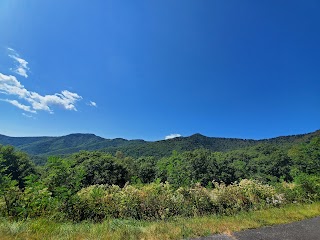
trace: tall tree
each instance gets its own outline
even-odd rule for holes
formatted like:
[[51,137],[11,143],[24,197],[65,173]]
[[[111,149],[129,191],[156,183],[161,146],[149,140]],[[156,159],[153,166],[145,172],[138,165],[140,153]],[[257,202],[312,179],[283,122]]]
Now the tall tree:
[[18,183],[19,188],[24,188],[25,185],[24,180],[25,177],[31,174],[36,174],[36,170],[34,165],[31,161],[29,157],[26,153],[15,151],[14,147],[10,146],[4,146],[0,145],[0,156],[2,163],[1,162],[3,174],[10,176],[12,180],[16,180]]

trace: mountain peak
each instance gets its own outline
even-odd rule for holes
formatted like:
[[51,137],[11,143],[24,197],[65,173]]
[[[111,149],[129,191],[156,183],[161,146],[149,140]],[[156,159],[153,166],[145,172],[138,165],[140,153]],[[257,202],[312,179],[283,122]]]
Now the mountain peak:
[[94,134],[90,133],[72,133],[64,136],[66,137],[71,136],[76,136],[74,137],[81,136],[93,136],[98,137]]
[[207,136],[205,136],[199,133],[196,133],[190,136],[192,138],[207,138]]

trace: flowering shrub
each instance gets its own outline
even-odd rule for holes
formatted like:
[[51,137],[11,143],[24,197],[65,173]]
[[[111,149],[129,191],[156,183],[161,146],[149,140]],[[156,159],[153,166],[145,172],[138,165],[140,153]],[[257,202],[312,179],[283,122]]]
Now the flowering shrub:
[[116,185],[92,185],[82,189],[75,194],[63,200],[51,196],[51,192],[46,188],[40,184],[34,183],[27,185],[24,191],[19,191],[14,185],[7,193],[15,196],[10,198],[15,201],[5,202],[5,198],[0,198],[1,216],[11,216],[23,218],[32,217],[45,216],[49,215],[59,219],[70,219],[74,221],[90,220],[95,221],[101,221],[107,218],[119,218],[126,219],[131,218],[145,220],[160,220],[167,219],[174,216],[199,216],[209,214],[232,214],[245,210],[266,208],[272,206],[278,206],[296,201],[306,201],[300,197],[306,197],[311,196],[313,200],[319,196],[317,190],[314,186],[311,190],[304,190],[304,185],[312,183],[317,184],[313,178],[305,180],[301,179],[301,184],[284,182],[275,187],[260,182],[255,180],[249,180],[245,179],[229,185],[213,182],[213,189],[205,188],[199,184],[195,184],[191,187],[181,187],[177,189],[168,183],[154,183],[136,186],[127,184],[122,188]]
[[266,184],[263,184],[257,181],[244,179],[238,183],[236,182],[228,186],[223,183],[220,184],[215,182],[215,188],[213,191],[213,199],[214,203],[217,207],[219,213],[224,214],[228,214],[243,210],[254,209],[259,209],[267,206],[268,205],[279,205],[283,203],[283,197],[276,193],[275,188]]
[[320,200],[320,176],[314,174],[312,175],[308,175],[303,173],[299,173],[295,178],[293,183],[282,182],[282,183],[277,185],[277,192],[281,193],[285,195],[286,201],[287,203],[298,202],[312,202]]
[[206,189],[199,184],[195,184],[192,188],[182,188],[175,189],[168,183],[155,183],[139,186],[126,185],[122,188],[114,185],[109,186],[105,185],[98,185],[90,186],[81,190],[77,194],[79,198],[78,211],[82,213],[79,220],[88,219],[99,221],[107,217],[120,218],[129,218],[149,220],[160,219],[165,219],[174,216],[195,216],[218,213],[223,214],[230,214],[238,211],[252,209],[257,209],[269,206],[275,206],[283,204],[284,198],[282,194],[277,194],[274,188],[253,180],[243,180],[240,182],[229,185],[214,183],[215,187],[213,190]]

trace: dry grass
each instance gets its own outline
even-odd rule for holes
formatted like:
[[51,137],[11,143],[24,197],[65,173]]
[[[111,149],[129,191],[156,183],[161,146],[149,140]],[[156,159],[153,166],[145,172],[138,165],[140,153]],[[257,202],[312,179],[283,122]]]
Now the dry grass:
[[157,221],[153,222],[130,220],[120,220],[118,219],[108,220],[98,224],[87,222],[75,224],[69,222],[65,223],[60,223],[52,221],[48,219],[39,219],[15,222],[2,219],[0,223],[0,235],[2,240],[21,239],[62,239],[82,240],[97,239],[105,240],[128,239],[143,239],[147,240],[166,239],[179,239],[211,235],[217,233],[225,233],[230,234],[235,231],[264,226],[291,222],[313,217],[320,215],[320,202],[317,203],[289,205],[282,208],[274,208],[263,210],[247,212],[243,212],[233,216],[209,216],[193,218],[176,218],[166,221]]

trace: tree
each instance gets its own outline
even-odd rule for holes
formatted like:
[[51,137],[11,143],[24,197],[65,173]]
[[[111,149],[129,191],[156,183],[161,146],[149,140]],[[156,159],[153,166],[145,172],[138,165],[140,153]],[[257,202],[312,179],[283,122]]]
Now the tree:
[[24,180],[25,177],[31,174],[36,174],[36,170],[34,165],[31,161],[29,157],[26,153],[15,151],[14,147],[10,146],[4,146],[0,145],[0,157],[2,161],[1,165],[3,166],[2,170],[4,175],[11,176],[9,177],[13,180],[17,180],[19,188],[23,189],[25,185]]
[[18,201],[20,192],[17,181],[11,179],[11,175],[8,171],[8,166],[6,166],[6,162],[3,157],[3,156],[0,155],[0,203],[4,201],[4,205],[5,209],[1,209],[0,212],[1,213],[8,216],[17,216],[16,202]]
[[298,171],[309,174],[320,174],[320,137],[314,137],[309,143],[303,144],[298,145],[293,147],[289,150],[289,155],[293,161],[295,167]]
[[44,168],[45,169],[44,173],[43,180],[46,186],[48,186],[49,191],[53,193],[53,195],[59,198],[64,199],[68,198],[81,189],[84,176],[84,169],[80,166],[76,166],[74,161],[70,160],[63,159],[59,157],[49,157],[47,162]]
[[173,151],[172,155],[168,158],[164,158],[160,160],[157,164],[157,177],[161,179],[163,181],[167,181],[171,184],[176,187],[182,186],[186,186],[190,185],[191,181],[191,176],[190,167],[183,158],[182,154],[180,154],[175,151]]
[[152,157],[142,157],[137,160],[138,169],[137,173],[137,177],[143,182],[141,183],[150,183],[154,181],[155,180],[156,172],[156,165],[155,167],[156,162],[154,158]]
[[82,167],[84,171],[84,178],[83,182],[84,186],[87,186],[97,184],[113,184],[117,185],[122,186],[128,181],[128,172],[126,168],[122,164],[118,163],[117,159],[114,157],[112,155],[100,152],[89,152],[83,151],[79,153],[72,156],[75,161],[76,165]]

